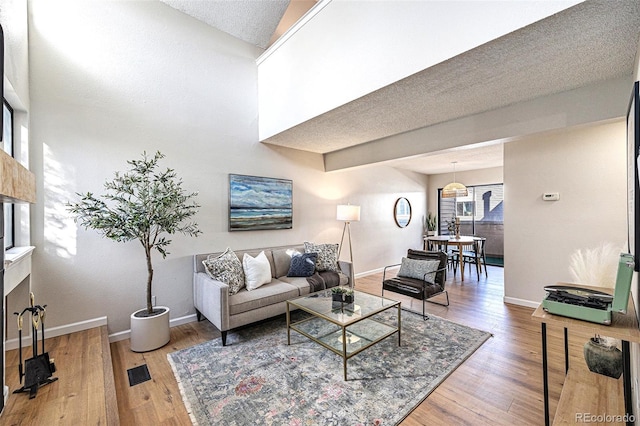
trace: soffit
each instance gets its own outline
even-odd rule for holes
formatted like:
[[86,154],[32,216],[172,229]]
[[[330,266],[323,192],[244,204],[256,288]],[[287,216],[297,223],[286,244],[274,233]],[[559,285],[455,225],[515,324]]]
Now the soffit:
[[427,69],[275,135],[261,142],[324,154],[413,130],[548,95],[563,92],[605,80],[632,75],[640,30],[640,7],[637,1],[585,2]]

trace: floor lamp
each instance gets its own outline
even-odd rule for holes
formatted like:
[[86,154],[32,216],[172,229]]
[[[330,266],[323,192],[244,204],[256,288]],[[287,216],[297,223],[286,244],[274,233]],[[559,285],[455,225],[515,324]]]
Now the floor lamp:
[[353,262],[351,239],[350,230],[350,222],[359,221],[360,219],[360,206],[352,205],[337,205],[337,220],[345,222],[344,226],[338,254],[338,259],[339,259],[344,240],[345,230],[348,234],[349,247],[350,255],[350,262]]

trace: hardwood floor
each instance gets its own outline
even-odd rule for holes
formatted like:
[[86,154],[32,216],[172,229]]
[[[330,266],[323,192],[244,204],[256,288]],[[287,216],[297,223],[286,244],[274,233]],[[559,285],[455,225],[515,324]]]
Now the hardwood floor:
[[[428,303],[427,308],[429,313],[466,325],[490,332],[494,335],[456,370],[424,401],[403,421],[401,425],[514,425],[543,425],[542,374],[540,324],[530,318],[533,309],[503,304],[503,269],[489,266],[489,278],[475,279],[475,271],[462,282],[450,275],[446,284],[451,302],[449,307]],[[111,351],[120,425],[191,425],[190,419],[183,404],[177,383],[167,359],[168,353],[219,337],[220,333],[207,320],[172,328],[170,344],[158,350],[147,353],[132,353],[127,340],[111,343]],[[550,411],[553,417],[564,379],[564,364],[562,330],[548,327],[548,341],[550,381]],[[152,380],[130,387],[126,370],[147,363]],[[356,288],[380,295],[382,273],[356,279]],[[570,338],[571,362],[583,362],[582,346],[589,337],[572,334]],[[387,297],[400,299],[404,306],[421,312],[420,302],[392,293],[385,293]],[[67,421],[63,417],[55,423],[44,421],[35,414],[39,424],[90,424]],[[0,424],[30,424],[26,423],[5,423],[13,413],[9,412],[0,417]],[[50,404],[60,404],[64,408],[64,401],[51,400]],[[79,382],[85,373],[81,372],[76,376]],[[357,362],[357,355],[349,362]],[[79,350],[78,346],[66,350]]]
[[[35,399],[29,399],[28,393],[10,394],[5,408],[0,419],[0,425],[87,425],[96,424],[117,425],[116,397],[113,384],[113,375],[109,347],[107,327],[103,326],[46,340],[45,348],[51,358],[55,360],[57,371],[52,375],[59,380],[38,389]],[[18,366],[20,362],[18,350],[12,350],[6,352],[6,383],[11,391],[20,388]],[[23,360],[30,357],[31,347],[23,350]],[[110,392],[102,391],[110,388]]]

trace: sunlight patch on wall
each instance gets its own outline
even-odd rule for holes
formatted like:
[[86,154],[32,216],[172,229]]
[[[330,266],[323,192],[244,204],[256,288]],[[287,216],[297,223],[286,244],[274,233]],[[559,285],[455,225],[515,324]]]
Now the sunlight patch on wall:
[[46,241],[45,250],[50,254],[66,259],[73,257],[77,254],[76,225],[72,216],[67,210],[66,206],[67,202],[72,201],[75,196],[68,191],[70,179],[68,178],[70,167],[59,162],[48,145],[43,144],[43,183],[44,205],[44,237]]

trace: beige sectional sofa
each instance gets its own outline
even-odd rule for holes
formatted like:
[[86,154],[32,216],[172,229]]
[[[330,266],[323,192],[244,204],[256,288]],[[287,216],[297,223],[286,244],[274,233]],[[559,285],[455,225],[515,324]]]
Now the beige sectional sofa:
[[[305,253],[304,244],[296,245],[233,251],[241,262],[245,253],[256,258],[263,250],[271,267],[272,278],[270,282],[250,291],[244,288],[231,295],[228,284],[212,278],[207,272],[203,263],[208,258],[215,258],[225,252],[215,253],[198,254],[194,256],[193,297],[198,320],[202,320],[203,316],[215,325],[222,333],[222,342],[225,346],[228,331],[241,326],[282,314],[286,312],[286,300],[292,299],[310,293],[311,287],[306,277],[287,277],[294,252]],[[355,281],[351,262],[338,261],[340,285],[351,286]]]

